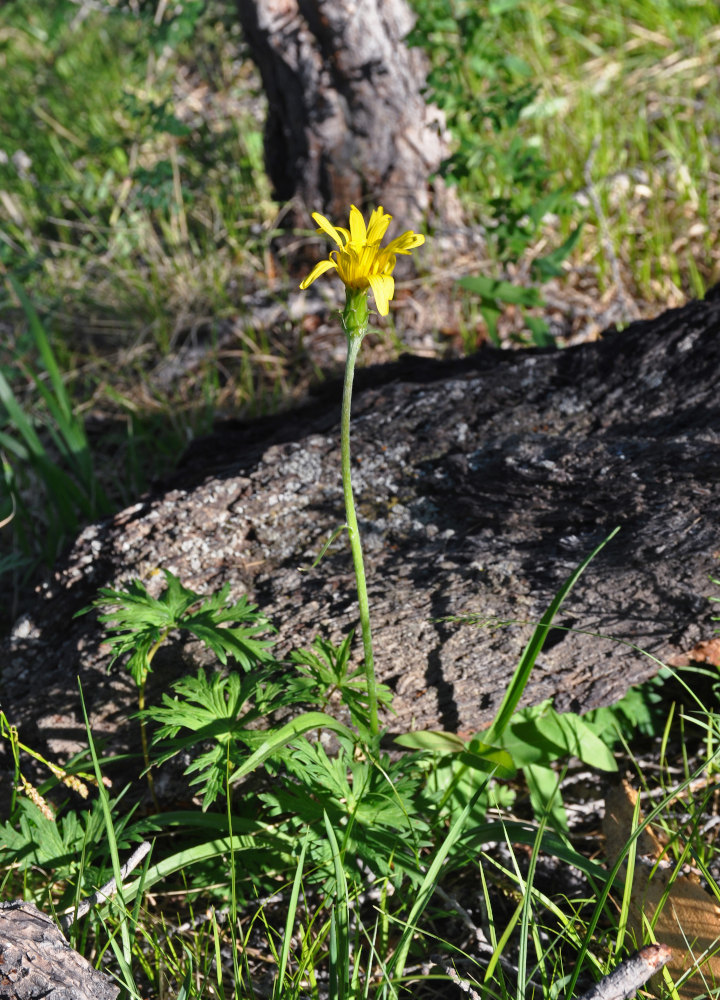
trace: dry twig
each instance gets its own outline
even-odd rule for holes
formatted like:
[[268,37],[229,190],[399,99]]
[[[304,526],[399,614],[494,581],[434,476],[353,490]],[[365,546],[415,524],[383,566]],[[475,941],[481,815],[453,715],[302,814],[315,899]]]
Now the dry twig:
[[[74,907],[67,911],[60,917],[59,923],[62,930],[65,934],[75,921],[87,914],[91,908],[99,903],[109,900],[117,891],[117,883],[114,877],[89,897],[78,904],[77,908]],[[133,853],[120,871],[121,882],[136,868],[150,851],[152,845],[145,840]]]
[[613,282],[617,291],[620,307],[620,319],[623,323],[638,317],[637,307],[627,290],[623,280],[619,261],[614,249],[606,216],[602,208],[592,177],[592,170],[600,139],[596,139],[592,145],[584,167],[584,176],[586,184],[586,191],[597,217],[603,249],[610,266]]
[[614,970],[604,977],[582,996],[578,1000],[626,1000],[630,997],[670,960],[673,951],[666,945],[657,943],[646,945],[633,955],[624,961]]

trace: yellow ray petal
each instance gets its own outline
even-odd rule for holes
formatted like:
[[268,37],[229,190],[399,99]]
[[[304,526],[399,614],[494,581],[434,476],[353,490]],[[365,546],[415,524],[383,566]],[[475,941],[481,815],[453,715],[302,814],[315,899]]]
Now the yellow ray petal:
[[394,280],[392,276],[384,274],[378,275],[370,274],[368,279],[373,292],[378,313],[383,316],[387,315],[389,311],[389,302],[392,298],[394,293]]
[[365,244],[367,241],[367,232],[365,222],[362,214],[356,206],[352,204],[349,217],[350,231],[350,237],[352,242],[358,244]]
[[372,244],[380,242],[384,237],[390,222],[392,220],[392,216],[384,213],[384,209],[380,206],[372,212],[368,225],[367,232],[367,242]]
[[313,213],[312,217],[318,225],[319,231],[323,231],[333,239],[337,245],[341,248],[343,247],[343,241],[337,229],[330,223],[328,219],[318,213]]
[[385,249],[391,253],[409,254],[412,249],[424,244],[425,238],[422,234],[418,234],[411,231],[407,231],[390,242]]
[[305,289],[320,276],[327,271],[338,266],[335,261],[328,259],[318,262],[308,276],[301,282],[300,287],[303,291]]
[[382,315],[388,315],[390,301],[394,293],[394,281],[392,274],[396,264],[396,254],[409,254],[411,250],[423,244],[426,240],[423,235],[408,231],[393,240],[384,248],[381,244],[392,218],[381,205],[372,211],[367,226],[362,214],[356,206],[352,204],[349,215],[349,229],[334,225],[318,212],[312,215],[319,227],[319,232],[323,232],[335,242],[337,249],[330,252],[328,258],[316,265],[300,287],[305,289],[319,276],[334,268],[348,289],[357,290],[372,289],[378,311]]

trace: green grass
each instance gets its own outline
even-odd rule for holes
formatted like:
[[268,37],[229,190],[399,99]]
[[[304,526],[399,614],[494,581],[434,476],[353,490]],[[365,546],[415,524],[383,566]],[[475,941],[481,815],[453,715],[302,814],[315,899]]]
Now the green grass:
[[[119,796],[93,792],[90,807],[53,806],[58,818],[50,820],[29,797],[20,796],[14,817],[2,825],[3,892],[8,897],[20,892],[50,912],[64,913],[112,875],[140,839],[152,843],[151,857],[125,880],[121,893],[70,925],[70,942],[83,953],[97,956],[107,949],[105,968],[117,976],[126,996],[273,998],[433,996],[439,981],[459,980],[482,996],[519,999],[530,988],[537,997],[553,1000],[561,984],[575,996],[574,982],[590,982],[612,969],[640,943],[630,913],[634,900],[621,866],[637,864],[634,845],[650,821],[670,842],[669,861],[678,875],[689,858],[707,880],[709,913],[718,887],[713,829],[705,829],[717,773],[718,716],[713,705],[684,709],[682,729],[669,718],[663,742],[686,741],[692,726],[707,730],[706,752],[694,758],[677,757],[658,769],[656,779],[642,778],[648,794],[641,823],[637,816],[620,832],[625,841],[615,862],[606,862],[597,835],[577,827],[570,833],[553,832],[550,807],[534,818],[523,804],[523,786],[478,776],[472,796],[445,813],[436,813],[437,800],[424,794],[440,758],[433,754],[406,761],[401,770],[425,777],[405,801],[411,823],[406,829],[394,822],[391,852],[383,859],[365,853],[373,839],[381,844],[387,804],[355,785],[355,800],[326,808],[328,774],[301,773],[305,752],[298,741],[291,746],[300,756],[296,770],[273,767],[233,804],[226,791],[212,808],[134,816]],[[414,868],[403,861],[411,831],[422,840]],[[91,767],[100,781],[113,762],[99,759],[93,747]],[[684,917],[683,905],[670,888],[663,905]],[[57,783],[48,781],[38,791],[57,803]],[[379,787],[393,787],[380,774],[389,764],[377,761]],[[308,822],[308,806],[315,806],[317,822]],[[575,875],[563,885],[570,865]]]
[[[269,247],[279,209],[272,201],[262,164],[263,99],[257,75],[245,54],[232,3],[218,1],[174,7],[156,27],[152,5],[140,5],[138,16],[123,2],[110,14],[63,0],[19,0],[0,9],[0,125],[2,129],[0,270],[15,275],[41,316],[75,410],[95,420],[94,448],[113,457],[95,460],[103,490],[121,503],[144,485],[148,453],[158,440],[169,464],[187,440],[206,429],[218,413],[259,414],[295,398],[319,372],[295,323],[270,324],[254,317],[246,296],[260,292],[281,300],[296,286]],[[444,33],[461,93],[451,125],[468,144],[474,165],[459,186],[471,219],[487,220],[491,198],[512,199],[519,215],[549,191],[566,189],[519,254],[503,264],[490,244],[487,256],[458,262],[456,272],[533,284],[531,262],[555,249],[584,218],[584,226],[550,298],[602,316],[618,275],[642,315],[703,292],[720,274],[718,241],[720,85],[714,69],[720,56],[720,18],[715,3],[611,4],[596,14],[589,6],[558,1],[490,5],[479,28],[483,55],[463,49],[451,23]],[[45,405],[19,371],[42,366],[17,297],[8,286],[0,296],[7,334],[0,364],[25,410],[42,424]],[[516,125],[472,119],[476,102],[492,94],[492,73],[502,86],[538,88]],[[207,345],[203,357],[175,381],[163,381],[158,371],[198,337]],[[486,327],[468,295],[459,340],[474,348]],[[415,0],[418,10],[457,18],[476,8],[462,0]],[[508,151],[513,140],[537,159],[526,176]],[[507,327],[518,307],[502,307]]]
[[[0,517],[10,515],[14,496],[15,518],[0,540],[2,565],[16,595],[39,560],[49,565],[81,522],[128,503],[148,486],[148,475],[170,470],[189,440],[208,429],[219,410],[263,412],[283,393],[284,352],[262,329],[242,328],[243,297],[264,282],[265,249],[274,212],[262,166],[261,99],[240,48],[237,27],[228,5],[209,4],[183,41],[183,17],[168,14],[166,31],[153,27],[153,10],[137,18],[125,6],[104,14],[64,0],[41,4],[20,0],[0,9],[0,123],[3,135],[0,187],[4,216],[0,234],[0,272],[13,277],[0,291],[6,334],[0,343],[0,368],[15,408],[0,420],[6,454],[4,495],[0,499]],[[88,449],[79,483],[66,448],[55,447],[69,408],[52,409],[63,393],[80,433],[85,423]],[[155,377],[160,366],[198,335],[206,346],[200,363],[170,383]],[[110,506],[80,504],[78,490],[109,498]],[[230,346],[219,334],[237,320],[240,332]],[[18,451],[32,434],[33,470]],[[58,489],[52,482],[65,476],[70,489]],[[39,350],[39,329],[46,349]],[[52,510],[62,501],[59,517]]]
[[[720,82],[713,70],[720,57],[720,15],[716,4],[669,1],[661,4],[619,3],[603,5],[602,11],[574,3],[527,3],[518,48],[542,84],[533,122],[551,168],[576,191],[586,187],[584,168],[594,141],[599,142],[591,176],[610,226],[611,239],[633,295],[654,303],[677,300],[680,295],[699,295],[719,274],[720,251],[716,225],[720,203],[717,134],[720,123]],[[597,221],[591,220],[584,238],[585,259],[594,262],[607,280],[607,263],[592,245],[597,242]]]
[[[73,915],[81,902],[113,875],[122,891],[68,923],[72,944],[85,954],[102,955],[128,997],[338,998],[431,996],[435,980],[459,980],[483,996],[521,1000],[529,987],[544,1000],[555,1000],[558,983],[599,978],[650,935],[630,919],[638,898],[622,871],[636,862],[635,844],[650,821],[663,831],[676,876],[690,857],[708,882],[708,913],[719,895],[714,829],[706,823],[715,784],[720,733],[717,672],[708,671],[705,698],[697,669],[687,675],[682,713],[672,706],[664,726],[646,709],[669,682],[669,675],[586,719],[553,713],[549,706],[513,712],[560,603],[589,560],[563,586],[527,646],[492,727],[466,741],[453,734],[406,734],[390,757],[369,732],[365,673],[348,669],[346,651],[323,644],[324,661],[301,650],[290,662],[276,662],[263,615],[245,601],[230,602],[226,588],[210,598],[191,593],[166,573],[166,590],[156,599],[137,583],[99,595],[106,640],[141,684],[156,650],[177,628],[188,629],[233,670],[181,678],[141,718],[155,733],[144,760],[101,758],[88,729],[89,751],[61,768],[24,745],[4,714],[0,734],[10,745],[18,788],[9,818],[0,825],[0,868],[6,895],[21,893],[53,913]],[[612,853],[598,853],[598,838],[565,819],[560,783],[569,749],[583,767],[616,768],[610,748],[640,724],[653,739],[638,770],[648,797],[647,816],[619,826]],[[149,755],[157,776],[182,755],[184,808],[168,800],[163,811],[136,802]],[[140,840],[152,846],[139,874],[119,875],[121,863]],[[662,906],[685,919],[682,899],[668,887]],[[539,763],[548,777],[539,796],[515,771],[537,778]],[[50,772],[50,779],[27,778],[33,760]],[[656,781],[648,779],[647,753],[659,761]],[[103,785],[108,772],[116,775],[112,796]],[[319,732],[337,741],[330,753]],[[566,886],[560,872],[576,871]],[[67,797],[84,789],[85,802]]]
[[[548,172],[546,191],[565,185],[569,199],[579,196],[586,221],[581,239],[566,267],[571,288],[596,290],[599,298],[614,282],[609,254],[616,256],[623,282],[641,312],[682,301],[685,296],[699,295],[720,276],[720,252],[716,222],[720,205],[717,135],[720,118],[720,83],[714,70],[720,56],[720,16],[716,3],[673,0],[661,4],[611,3],[598,8],[572,2],[511,2],[481,8],[464,0],[414,0],[414,8],[427,19],[420,43],[427,47],[442,82],[437,93],[448,113],[450,126],[465,145],[471,168],[459,181],[463,201],[481,222],[489,220],[488,206],[493,198],[517,198],[518,185],[532,191],[531,181],[506,154],[513,138],[540,158]],[[568,223],[561,218],[548,223],[511,272],[522,280],[532,259],[568,235]],[[524,101],[519,122],[513,123],[509,109],[495,102],[498,80],[502,90],[536,87],[536,94]],[[500,108],[501,127],[477,114],[478,103]],[[452,29],[453,20],[465,18],[464,28]]]
[[122,7],[115,13],[78,15],[77,6],[64,0],[43,4],[20,0],[0,11],[0,35],[3,56],[2,123],[8,162],[0,166],[0,180],[9,221],[0,244],[0,260],[23,276],[39,302],[61,328],[70,356],[115,352],[118,341],[152,346],[158,352],[167,353],[182,330],[232,313],[251,278],[262,269],[263,231],[274,211],[262,169],[260,101],[246,63],[236,61],[239,39],[227,6],[211,5],[193,29],[203,49],[196,59],[189,41],[165,51],[168,36],[153,28],[152,11],[138,18]]

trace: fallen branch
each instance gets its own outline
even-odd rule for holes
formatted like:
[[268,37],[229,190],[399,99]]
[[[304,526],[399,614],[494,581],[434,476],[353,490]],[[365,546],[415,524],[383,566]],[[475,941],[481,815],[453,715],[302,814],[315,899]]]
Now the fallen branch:
[[[30,1000],[39,996],[65,1000],[70,996],[77,1000],[115,1000],[120,989],[106,976],[92,967],[87,961],[71,948],[63,936],[76,920],[87,914],[93,906],[109,900],[118,890],[117,879],[113,879],[59,918],[59,928],[50,917],[31,904],[20,900],[0,904],[0,1000]],[[142,862],[152,848],[150,842],[142,842],[120,870],[120,883]]]
[[[65,934],[75,921],[87,914],[91,908],[99,903],[108,901],[117,891],[117,883],[114,877],[89,897],[67,911],[59,919],[59,926]],[[133,853],[128,860],[122,867],[120,871],[121,883],[137,867],[150,851],[152,845],[145,840]]]
[[672,950],[664,944],[648,944],[624,961],[614,970],[603,978],[578,999],[581,1000],[627,1000],[671,959]]

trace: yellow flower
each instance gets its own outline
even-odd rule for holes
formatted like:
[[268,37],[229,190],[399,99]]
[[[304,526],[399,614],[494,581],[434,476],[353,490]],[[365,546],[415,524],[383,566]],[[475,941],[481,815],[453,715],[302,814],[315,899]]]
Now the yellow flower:
[[329,258],[319,262],[299,286],[305,290],[316,278],[334,267],[348,289],[357,290],[372,289],[378,311],[382,315],[388,315],[390,301],[394,293],[394,280],[392,276],[397,254],[409,254],[411,250],[423,244],[425,240],[423,235],[408,231],[381,248],[382,241],[392,218],[380,206],[372,212],[367,228],[361,212],[352,204],[349,217],[349,229],[333,226],[324,216],[313,212],[313,218],[319,227],[318,232],[323,232],[332,238],[339,248],[330,252]]

